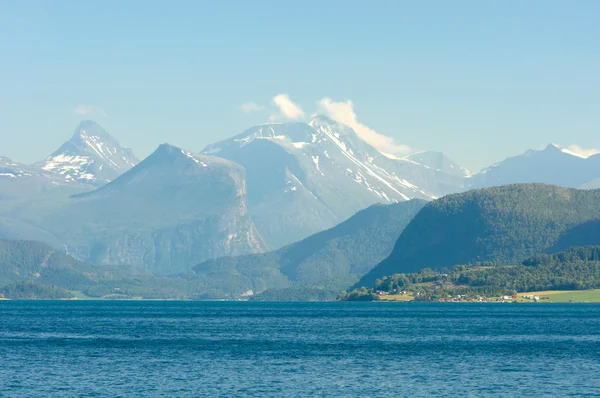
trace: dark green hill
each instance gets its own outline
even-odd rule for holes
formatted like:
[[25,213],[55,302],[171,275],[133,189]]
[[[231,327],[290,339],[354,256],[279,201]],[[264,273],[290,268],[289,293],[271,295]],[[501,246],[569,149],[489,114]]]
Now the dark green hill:
[[[395,241],[405,227],[426,202],[422,200],[413,200],[390,205],[374,205],[356,214],[344,222],[330,229],[313,235],[301,241],[270,253],[221,258],[205,262],[194,267],[194,272],[203,280],[220,280],[219,285],[229,293],[238,294],[248,290],[259,292],[269,289],[281,289],[293,286],[316,287],[336,291],[350,286],[390,253]],[[234,289],[244,289],[239,292]]]
[[[450,267],[456,264],[464,264],[485,261],[492,261],[502,264],[519,263],[525,259],[554,247],[564,234],[580,227],[584,223],[600,219],[600,190],[576,190],[541,184],[521,184],[496,187],[447,196],[426,205],[404,230],[397,241],[391,255],[361,279],[358,286],[373,286],[377,278],[398,273],[411,273],[427,267],[432,268]],[[575,244],[577,240],[572,240],[571,245]]]

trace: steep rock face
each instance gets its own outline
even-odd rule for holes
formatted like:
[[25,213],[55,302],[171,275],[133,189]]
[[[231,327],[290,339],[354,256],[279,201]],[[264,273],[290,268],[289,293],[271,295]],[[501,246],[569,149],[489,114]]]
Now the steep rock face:
[[123,264],[139,266],[158,273],[173,273],[182,271],[209,258],[257,252],[264,250],[264,243],[247,212],[244,168],[223,159],[195,154],[166,144],[160,146],[153,154],[117,179],[94,191],[73,196],[65,203],[60,203],[54,208],[33,209],[31,223],[51,232],[59,241],[63,242],[68,253],[81,260],[96,264]]
[[233,138],[209,146],[202,152],[231,160],[245,167],[247,172],[249,208],[256,225],[271,248],[277,248],[338,224],[358,211],[376,203],[393,203],[413,198],[432,199],[447,193],[463,190],[464,178],[420,164],[415,161],[382,154],[359,138],[352,129],[321,116],[316,116],[308,123],[297,123],[271,124],[256,126]]
[[440,268],[483,261],[493,261],[505,264],[519,263],[529,257],[550,250],[558,244],[564,248],[564,242],[577,243],[572,237],[586,235],[581,231],[591,231],[597,223],[587,224],[600,218],[600,190],[579,190],[541,184],[517,184],[470,191],[445,197],[428,204],[420,211],[400,235],[390,256],[379,264],[358,283],[362,286],[372,286],[377,278],[398,273],[416,272],[423,268]]
[[512,157],[491,166],[474,175],[469,182],[469,188],[483,188],[518,183],[543,183],[573,188],[583,188],[587,189],[599,187],[600,175],[600,154],[587,157],[582,156],[551,143],[543,150],[530,150],[521,155]]
[[72,137],[46,159],[34,165],[38,168],[56,175],[60,183],[79,183],[100,186],[113,180],[139,162],[129,148],[124,148],[98,124],[92,121],[83,121],[76,129]]

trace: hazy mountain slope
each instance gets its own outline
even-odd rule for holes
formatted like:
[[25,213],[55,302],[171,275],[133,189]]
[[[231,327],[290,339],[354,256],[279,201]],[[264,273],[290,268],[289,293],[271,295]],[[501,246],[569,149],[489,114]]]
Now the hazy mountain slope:
[[[210,260],[194,267],[194,271],[202,280],[229,275],[240,284],[245,278],[246,282],[234,287],[243,291],[225,291],[229,293],[239,293],[249,289],[260,292],[266,289],[282,288],[292,286],[317,286],[337,290],[348,287],[389,254],[399,234],[426,202],[422,200],[413,200],[389,205],[374,205],[358,213],[335,227],[273,252]],[[275,278],[276,273],[280,274],[282,278]]]
[[262,235],[272,248],[276,248],[304,238],[309,235],[331,227],[370,205],[377,203],[391,203],[417,198],[429,199],[462,189],[464,178],[443,172],[407,159],[399,159],[381,153],[360,139],[352,129],[321,116],[316,116],[308,123],[287,123],[256,126],[230,139],[209,146],[202,152],[231,160],[245,167],[247,171],[249,207],[253,218]]
[[164,144],[138,165],[110,183],[92,192],[73,196],[65,201],[58,200],[54,203],[40,202],[28,204],[26,208],[12,208],[11,214],[20,214],[19,222],[47,231],[75,257],[89,263],[110,265],[125,264],[143,267],[158,273],[177,273],[209,258],[263,251],[265,246],[247,212],[244,169],[224,159],[195,154]]
[[427,204],[414,218],[399,237],[391,254],[360,281],[361,286],[371,286],[377,278],[396,273],[414,272],[426,267],[437,268],[482,261],[497,261],[503,263],[519,263],[528,257],[545,251],[557,243],[564,232],[585,222],[600,219],[600,190],[578,190],[540,184],[523,184],[497,187],[450,195]]
[[97,123],[88,120],[80,123],[70,140],[66,142],[56,151],[43,161],[36,163],[34,166],[42,170],[55,174],[61,183],[77,183],[90,184],[98,186],[102,185],[113,180],[139,162],[130,149],[124,148]]
[[441,152],[429,151],[424,151],[407,156],[406,159],[445,173],[461,177],[467,177],[471,176],[470,171],[454,162]]
[[573,188],[597,188],[597,182],[600,177],[600,155],[596,155],[585,158],[577,155],[567,149],[563,149],[551,143],[542,151],[530,150],[521,155],[512,157],[485,169],[471,178],[469,182],[471,188],[480,188],[518,183],[544,183]]

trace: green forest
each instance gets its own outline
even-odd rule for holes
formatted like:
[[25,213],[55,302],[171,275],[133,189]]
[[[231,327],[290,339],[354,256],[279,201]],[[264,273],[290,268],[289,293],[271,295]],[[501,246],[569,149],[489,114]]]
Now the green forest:
[[553,254],[540,254],[530,258],[517,265],[499,265],[493,262],[486,262],[455,266],[450,270],[433,270],[427,267],[416,273],[396,274],[378,279],[373,287],[361,287],[350,292],[343,292],[338,296],[338,300],[352,301],[365,300],[377,300],[381,294],[398,294],[404,292],[413,296],[415,300],[432,300],[444,297],[467,296],[478,296],[495,297],[505,295],[514,295],[521,292],[557,290],[583,290],[600,288],[600,246],[573,247],[572,249]]
[[19,282],[0,288],[0,298],[21,299],[21,300],[30,299],[48,299],[52,300],[63,299],[70,299],[74,297],[74,295],[68,291],[52,285],[45,285],[30,281],[19,281]]

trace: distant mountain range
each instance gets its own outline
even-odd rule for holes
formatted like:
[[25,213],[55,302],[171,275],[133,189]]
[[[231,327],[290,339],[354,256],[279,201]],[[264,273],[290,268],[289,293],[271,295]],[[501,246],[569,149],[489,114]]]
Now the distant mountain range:
[[530,150],[521,155],[512,157],[491,166],[472,176],[468,184],[469,188],[481,188],[518,183],[542,183],[574,188],[581,188],[585,189],[600,188],[600,154],[594,155],[587,158],[554,144],[550,144],[543,150]]
[[[307,123],[297,122],[255,126],[234,137],[208,146],[199,154],[165,144],[141,162],[94,121],[84,121],[76,129],[72,137],[46,159],[31,165],[24,165],[6,158],[0,158],[0,238],[37,240],[91,264],[141,267],[158,274],[172,274],[190,271],[194,265],[197,272],[222,265],[229,271],[245,266],[241,259],[251,258],[258,263],[277,257],[283,283],[276,286],[297,286],[310,283],[283,266],[292,244],[334,227],[371,205],[401,203],[414,199],[444,203],[446,195],[477,188],[516,183],[541,182],[577,188],[600,187],[600,155],[584,158],[552,144],[542,151],[529,151],[473,174],[439,152],[422,152],[403,157],[382,153],[363,141],[352,129],[322,116],[314,116]],[[361,273],[353,266],[345,267],[347,276],[331,271],[335,278],[349,280]],[[383,241],[391,238],[392,232],[382,232],[372,237]],[[234,263],[220,258],[239,255]],[[265,257],[243,256],[270,252]],[[365,270],[375,265],[364,259]]]

